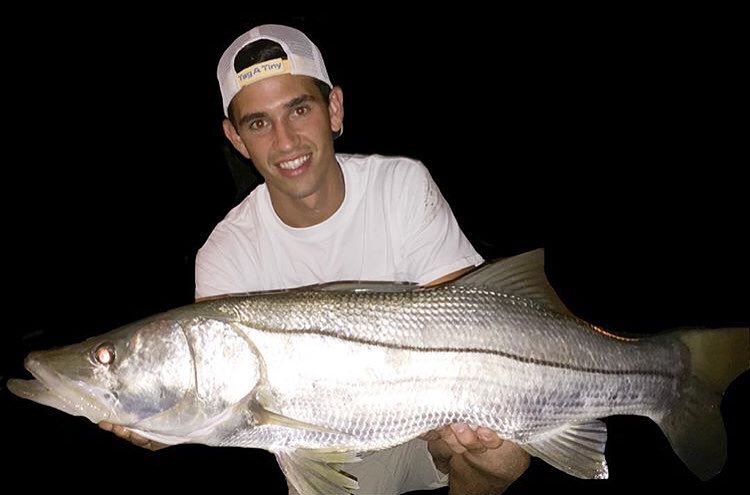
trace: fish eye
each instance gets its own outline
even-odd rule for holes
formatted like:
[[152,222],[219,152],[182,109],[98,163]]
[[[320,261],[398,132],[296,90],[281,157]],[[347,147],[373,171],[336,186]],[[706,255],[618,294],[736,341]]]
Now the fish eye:
[[110,343],[103,343],[96,347],[94,351],[94,357],[97,362],[104,365],[109,365],[113,363],[115,358],[115,351],[114,346]]

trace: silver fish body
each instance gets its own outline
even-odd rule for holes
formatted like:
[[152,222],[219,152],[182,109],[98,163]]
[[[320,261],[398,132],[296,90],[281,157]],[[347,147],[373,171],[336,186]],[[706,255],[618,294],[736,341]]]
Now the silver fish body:
[[[120,423],[149,438],[171,444],[191,442],[211,445],[261,448],[274,452],[290,482],[302,493],[349,493],[358,484],[339,472],[361,452],[390,448],[447,423],[462,422],[486,426],[564,471],[579,477],[607,477],[605,456],[606,428],[598,419],[618,413],[648,416],[661,425],[677,454],[701,477],[708,478],[720,470],[727,453],[718,402],[725,387],[747,364],[750,342],[747,329],[675,332],[645,339],[618,338],[569,314],[544,277],[542,251],[536,251],[490,265],[450,284],[430,289],[391,284],[332,284],[293,290],[232,296],[179,308],[73,346],[30,354],[25,364],[38,380],[9,382],[9,388],[18,395],[93,420]],[[707,353],[725,352],[725,368],[717,372],[701,358]]]
[[[211,302],[207,305],[230,321],[243,322],[235,328],[246,336],[263,359],[264,391],[279,414],[321,427],[329,432],[299,430],[290,435],[260,441],[263,448],[322,448],[336,444],[359,450],[374,450],[396,445],[436,427],[456,421],[488,426],[505,438],[526,443],[568,423],[584,421],[613,414],[637,414],[661,418],[676,401],[681,384],[690,370],[686,347],[675,336],[645,340],[616,340],[580,320],[547,310],[532,301],[483,289],[450,286],[405,292],[328,292],[284,293]],[[220,442],[231,446],[239,441],[231,435]]]

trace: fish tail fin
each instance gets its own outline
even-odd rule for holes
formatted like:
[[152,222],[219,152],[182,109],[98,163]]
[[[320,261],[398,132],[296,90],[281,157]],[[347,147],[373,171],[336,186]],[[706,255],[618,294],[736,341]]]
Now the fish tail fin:
[[710,330],[687,330],[680,333],[679,338],[688,348],[690,356],[691,376],[686,380],[679,400],[667,415],[657,420],[675,452],[695,475],[705,481],[721,471],[726,459],[726,434],[720,408],[722,396],[728,385],[750,366],[750,328],[731,328]]

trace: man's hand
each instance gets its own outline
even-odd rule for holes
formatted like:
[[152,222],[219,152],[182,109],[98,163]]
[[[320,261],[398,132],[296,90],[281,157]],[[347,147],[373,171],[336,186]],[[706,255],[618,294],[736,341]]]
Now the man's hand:
[[167,447],[168,445],[147,439],[135,433],[120,425],[116,425],[108,422],[103,421],[97,424],[100,428],[113,433],[117,436],[134,444],[135,445],[154,451]]
[[504,441],[492,430],[482,427],[475,430],[461,423],[447,426],[427,433],[421,437],[428,441],[428,448],[438,469],[449,474],[450,495],[495,495],[501,493],[526,470],[529,464],[529,454],[512,442]]

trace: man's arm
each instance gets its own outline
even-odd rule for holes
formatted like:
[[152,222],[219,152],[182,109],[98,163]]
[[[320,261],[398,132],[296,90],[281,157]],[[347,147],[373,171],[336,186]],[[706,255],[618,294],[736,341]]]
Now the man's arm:
[[[439,471],[449,474],[450,495],[496,495],[505,491],[529,466],[529,455],[514,443],[502,440],[495,432],[487,428],[480,427],[475,430],[464,424],[459,423],[445,426],[427,433],[421,437],[428,441],[428,449]],[[470,266],[445,275],[424,285],[434,286],[451,281],[475,268]]]
[[464,274],[471,271],[476,267],[468,266],[463,268],[440,277],[434,280],[422,285],[425,287],[431,287],[435,286],[454,280],[458,278]]

